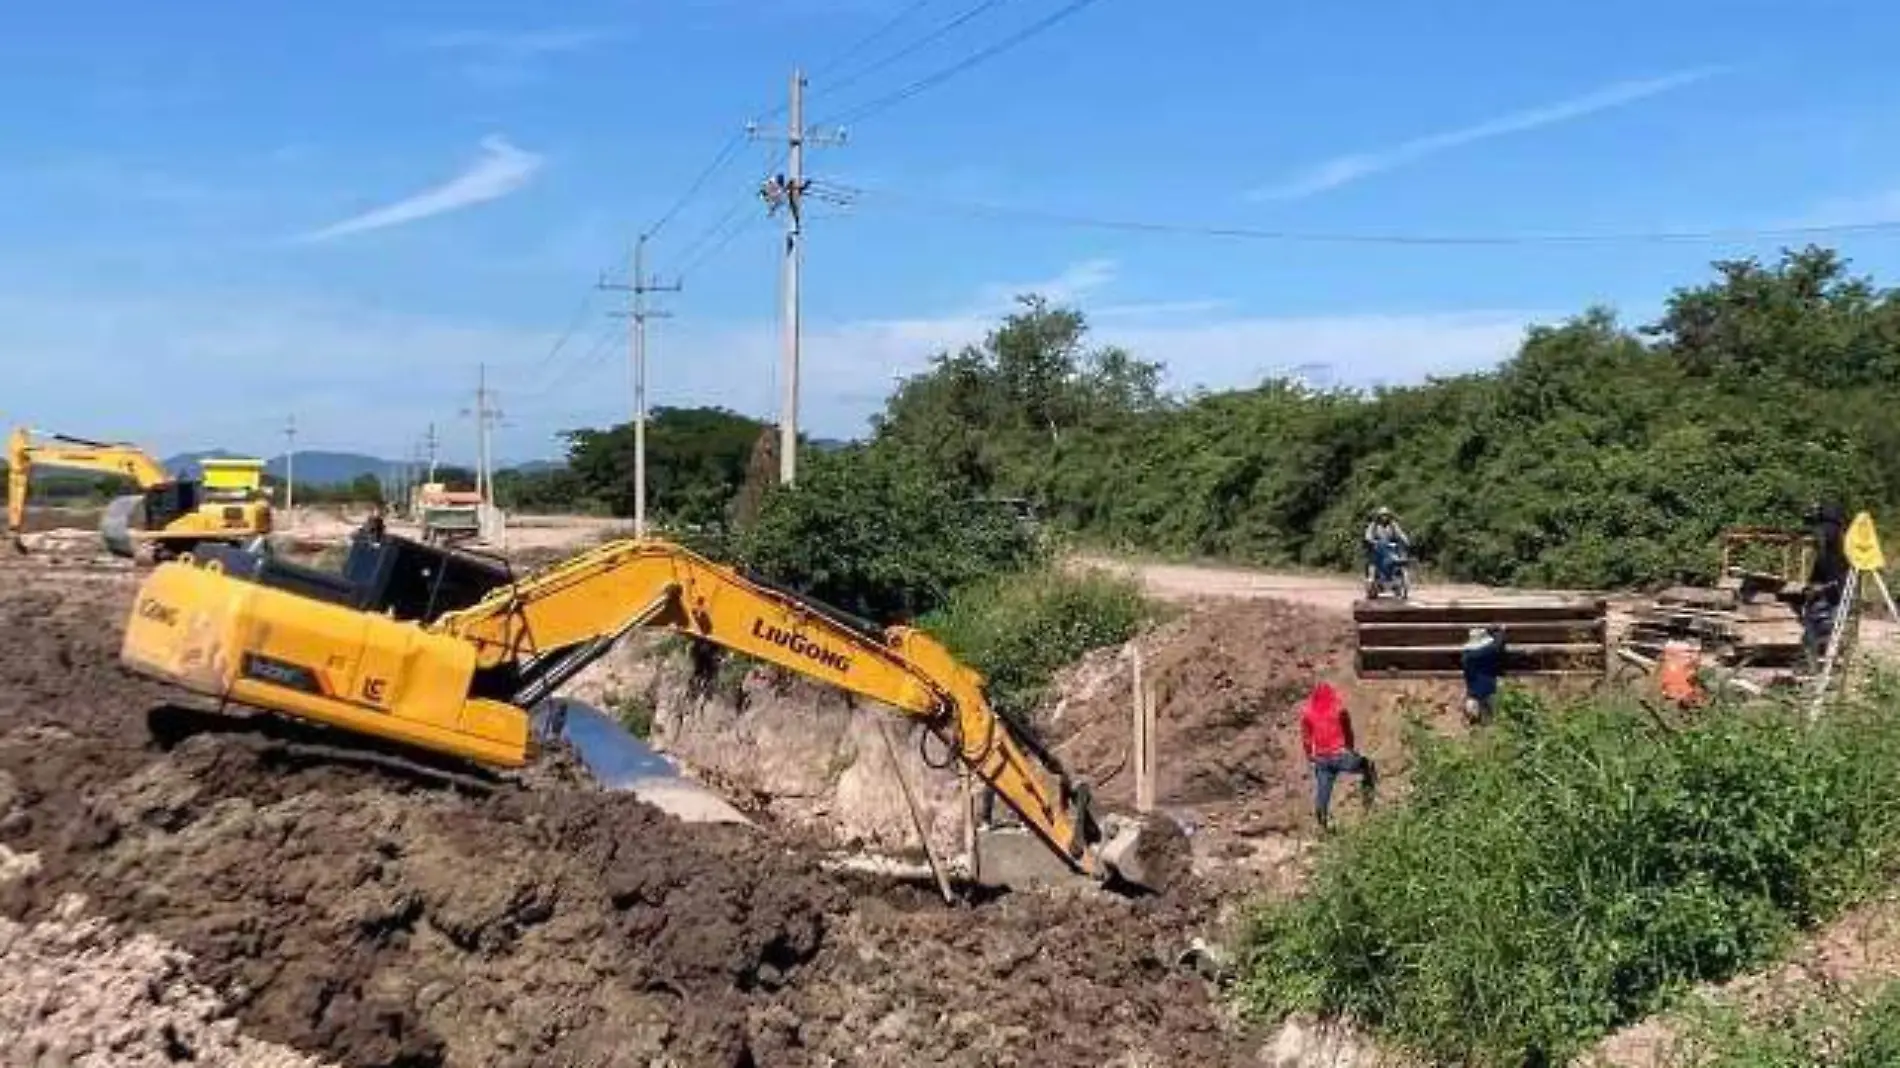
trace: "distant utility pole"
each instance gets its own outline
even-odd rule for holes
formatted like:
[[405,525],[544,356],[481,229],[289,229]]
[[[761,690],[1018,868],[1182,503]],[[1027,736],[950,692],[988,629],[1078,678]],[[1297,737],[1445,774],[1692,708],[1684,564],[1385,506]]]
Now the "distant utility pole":
[[[803,92],[806,83],[802,71],[794,67],[790,83],[787,172],[767,179],[760,192],[772,212],[785,207],[786,231],[784,262],[780,434],[780,482],[785,485],[794,482],[796,467],[797,415],[801,328],[800,317],[800,268],[802,256],[802,205],[811,183],[804,173],[804,149],[808,143],[819,147],[844,144],[843,131],[828,134],[806,129],[803,114]],[[759,136],[757,129],[750,130],[753,137]]]
[[286,441],[285,511],[287,518],[294,518],[293,508],[294,504],[294,471],[295,439],[297,435],[295,416],[293,414],[287,417],[284,430]]
[[630,309],[625,313],[630,322],[629,353],[632,380],[635,447],[634,500],[634,525],[636,538],[646,535],[646,449],[645,440],[647,416],[646,387],[646,321],[650,318],[668,318],[672,314],[664,310],[649,308],[645,299],[648,293],[679,292],[682,286],[678,279],[668,286],[645,274],[645,247],[649,236],[643,233],[638,237],[633,249],[629,282],[623,285],[600,281],[598,288],[628,292]]
[[[477,452],[476,491],[484,503],[492,504],[492,480],[490,446],[490,430],[502,413],[492,405],[496,395],[486,387],[485,363],[478,364],[478,384],[475,407],[471,410],[465,410],[464,414],[474,416],[477,426]],[[432,423],[430,437],[432,474],[435,468],[434,455],[434,436]]]
[[427,463],[427,481],[431,483],[436,482],[438,441],[435,424],[432,422],[428,424],[425,440]]

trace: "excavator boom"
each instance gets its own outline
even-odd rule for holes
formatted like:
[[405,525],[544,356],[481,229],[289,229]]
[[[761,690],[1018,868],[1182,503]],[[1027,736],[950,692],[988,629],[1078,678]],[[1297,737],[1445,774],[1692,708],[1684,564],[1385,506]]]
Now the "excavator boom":
[[875,701],[921,724],[1021,817],[1023,823],[1074,870],[1105,878],[1089,796],[1026,731],[990,707],[981,677],[926,634],[909,628],[877,628],[662,541],[634,539],[605,544],[519,581],[480,559],[392,537],[355,542],[342,576],[297,567],[254,553],[209,546],[198,560],[163,564],[145,580],[127,626],[122,659],[131,668],[202,693],[495,766],[518,766],[530,759],[529,711],[634,628],[663,628],[720,645]]

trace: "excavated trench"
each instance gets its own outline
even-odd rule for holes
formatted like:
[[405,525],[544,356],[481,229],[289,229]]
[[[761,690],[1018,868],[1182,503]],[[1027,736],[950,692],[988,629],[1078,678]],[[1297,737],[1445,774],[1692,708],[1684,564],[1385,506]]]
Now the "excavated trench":
[[1226,1024],[1205,982],[1180,960],[1192,937],[1209,933],[1213,904],[1191,888],[1160,899],[1015,894],[950,910],[923,891],[819,870],[814,853],[768,830],[680,824],[625,795],[599,792],[559,760],[520,779],[486,785],[312,754],[295,733],[202,732],[165,707],[173,695],[117,670],[117,636],[134,580],[128,575],[73,575],[12,561],[0,567],[0,847],[38,854],[38,869],[0,886],[0,914],[30,924],[54,917],[70,893],[118,932],[150,934],[189,953],[188,976],[219,996],[247,1035],[349,1065],[1249,1064],[1259,1041]]

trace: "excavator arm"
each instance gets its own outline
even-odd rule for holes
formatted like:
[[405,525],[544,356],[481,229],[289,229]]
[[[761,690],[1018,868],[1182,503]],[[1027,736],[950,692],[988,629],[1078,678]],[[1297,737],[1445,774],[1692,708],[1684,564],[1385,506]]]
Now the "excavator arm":
[[57,435],[38,435],[25,428],[16,428],[9,434],[7,456],[9,470],[7,520],[8,531],[16,536],[23,531],[30,475],[37,468],[56,468],[119,476],[131,479],[142,490],[168,482],[170,478],[162,465],[142,450],[130,444],[99,442]]
[[473,645],[478,670],[514,672],[514,703],[530,707],[635,627],[659,627],[702,639],[883,704],[924,725],[959,760],[995,791],[1046,844],[1084,874],[1100,875],[1095,845],[1100,838],[1086,789],[1071,783],[1056,761],[1028,732],[991,708],[984,695],[982,678],[926,633],[906,627],[880,628],[738,573],[667,542],[636,539],[603,545],[518,584],[499,588],[478,604],[439,617],[430,629]]

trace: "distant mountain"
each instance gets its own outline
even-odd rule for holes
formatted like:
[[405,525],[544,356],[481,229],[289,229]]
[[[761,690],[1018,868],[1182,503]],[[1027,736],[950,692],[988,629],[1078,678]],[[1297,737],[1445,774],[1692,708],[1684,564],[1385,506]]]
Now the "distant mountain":
[[[364,454],[316,450],[300,451],[294,455],[294,474],[297,482],[323,485],[347,483],[365,473],[384,479],[400,465],[395,462]],[[164,461],[168,470],[194,476],[198,474],[198,460],[243,455],[224,449],[212,449],[180,454]],[[266,475],[279,479],[284,477],[286,469],[285,458],[280,455],[269,459],[266,464]]]
[[[388,479],[402,467],[401,462],[381,459],[366,454],[312,450],[295,453],[294,473],[298,483],[325,485],[347,483],[364,474]],[[164,460],[167,470],[195,477],[200,474],[198,463],[201,459],[243,455],[223,448],[177,454]],[[512,470],[526,474],[533,474],[564,469],[566,465],[561,461],[535,460],[519,464],[498,466],[497,471]],[[280,455],[267,460],[266,472],[270,477],[281,479],[285,472],[284,457]],[[465,466],[444,460],[444,467]]]

